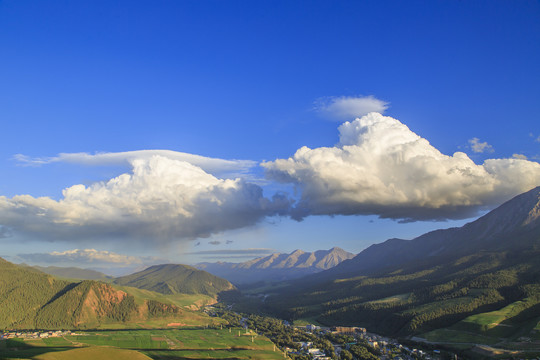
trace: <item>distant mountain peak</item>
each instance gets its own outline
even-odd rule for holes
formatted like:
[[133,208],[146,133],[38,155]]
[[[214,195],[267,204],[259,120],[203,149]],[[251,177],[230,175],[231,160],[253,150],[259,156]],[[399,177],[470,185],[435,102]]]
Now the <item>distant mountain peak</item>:
[[265,257],[258,258],[241,263],[206,263],[196,265],[200,268],[215,274],[226,278],[233,282],[240,283],[246,283],[267,280],[278,281],[290,279],[322,271],[337,265],[345,260],[352,259],[355,255],[337,247],[327,250],[320,250],[313,252],[307,252],[297,249],[288,254],[284,253],[274,253]]
[[462,228],[475,232],[477,238],[483,238],[492,237],[519,230],[525,227],[540,225],[539,219],[540,217],[540,186],[529,191],[519,195],[504,203],[487,214],[472,222]]

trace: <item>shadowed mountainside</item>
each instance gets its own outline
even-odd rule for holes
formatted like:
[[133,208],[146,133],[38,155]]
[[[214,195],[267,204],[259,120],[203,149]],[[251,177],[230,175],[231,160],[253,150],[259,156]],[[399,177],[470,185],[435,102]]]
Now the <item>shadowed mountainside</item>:
[[356,256],[327,271],[292,282],[267,298],[264,307],[268,311],[290,319],[315,317],[323,324],[362,325],[384,334],[403,335],[414,334],[449,326],[471,315],[494,311],[518,302],[527,304],[524,309],[529,312],[528,321],[533,317],[540,319],[539,293],[540,289],[540,187],[518,196],[478,219],[460,228],[433,231],[411,240],[392,239],[380,244],[373,245]]

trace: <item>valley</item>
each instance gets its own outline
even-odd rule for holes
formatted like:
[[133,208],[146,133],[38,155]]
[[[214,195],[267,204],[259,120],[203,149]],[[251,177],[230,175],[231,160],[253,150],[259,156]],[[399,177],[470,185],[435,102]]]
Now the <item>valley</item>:
[[[536,188],[513,199],[475,221],[462,227],[435,231],[411,240],[392,239],[372,246],[353,257],[341,258],[325,270],[288,280],[272,281],[276,268],[293,272],[296,264],[316,264],[318,256],[300,251],[253,260],[252,264],[268,264],[256,270],[270,274],[257,282],[235,283],[190,266],[174,264],[157,265],[127,276],[103,281],[60,278],[0,259],[0,325],[5,331],[0,353],[4,358],[61,359],[60,354],[81,354],[81,358],[106,348],[133,351],[153,359],[192,358],[242,358],[345,359],[353,342],[358,352],[374,358],[443,358],[457,354],[462,358],[513,357],[533,358],[540,355],[540,280],[540,188]],[[337,329],[366,328],[373,338],[353,333],[348,340]],[[320,352],[319,356],[300,346],[301,342],[312,342]],[[337,260],[335,249],[317,252]],[[47,334],[37,337],[32,332],[40,329]],[[338,356],[337,346],[348,351]],[[401,352],[404,345],[411,351]]]

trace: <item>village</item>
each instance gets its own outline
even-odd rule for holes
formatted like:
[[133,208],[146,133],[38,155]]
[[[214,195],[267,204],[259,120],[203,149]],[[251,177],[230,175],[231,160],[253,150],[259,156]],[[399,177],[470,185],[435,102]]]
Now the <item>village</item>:
[[[304,327],[294,327],[298,330],[305,331],[316,336],[323,337],[330,333],[350,336],[357,341],[345,344],[332,344],[335,355],[339,358],[343,358],[340,353],[344,350],[347,350],[358,342],[361,342],[372,348],[379,358],[385,360],[411,360],[415,359],[436,360],[441,358],[441,350],[426,351],[414,348],[410,348],[401,344],[396,340],[367,332],[367,328],[357,327],[323,327],[309,324]],[[323,350],[316,348],[312,342],[298,342],[302,351],[286,347],[284,351],[289,354],[293,355],[308,354],[312,359],[323,360],[332,360],[331,354],[326,354]]]
[[41,331],[17,331],[11,330],[13,331],[5,331],[0,334],[0,339],[12,339],[16,338],[27,339],[40,339],[52,337],[59,337],[71,335],[83,335],[85,334],[75,333],[69,330]]
[[[232,310],[233,305],[216,304],[205,307],[204,311],[211,316],[220,316],[226,318],[230,322],[246,329],[250,328],[260,335],[266,335],[275,343],[279,345],[279,341],[271,335],[279,332],[278,328],[290,334],[292,339],[304,338],[303,333],[315,340],[309,341],[294,341],[294,346],[290,345],[280,346],[285,356],[292,358],[326,360],[347,358],[342,353],[345,349],[348,353],[352,346],[358,345],[369,348],[374,357],[385,360],[415,360],[419,359],[430,360],[437,360],[442,359],[441,349],[426,350],[401,344],[398,340],[368,332],[365,327],[351,327],[341,326],[327,327],[310,324],[302,326],[295,325],[285,320],[271,319],[267,317],[245,316]],[[330,341],[332,347],[327,347],[326,351],[314,343],[318,339],[320,343],[332,339],[340,341]],[[266,322],[267,329],[273,329],[268,332],[260,330]],[[346,342],[341,341],[347,339],[351,340]],[[446,354],[452,357],[453,354]]]

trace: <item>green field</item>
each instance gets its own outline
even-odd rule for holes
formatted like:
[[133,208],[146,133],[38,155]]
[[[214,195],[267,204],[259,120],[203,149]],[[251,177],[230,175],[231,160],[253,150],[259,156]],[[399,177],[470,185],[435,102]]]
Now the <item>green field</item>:
[[174,294],[163,294],[152,291],[132,287],[113,284],[112,286],[115,288],[129,293],[135,297],[136,303],[141,303],[145,300],[155,300],[160,302],[173,304],[182,307],[197,309],[209,304],[215,303],[215,298],[202,294],[184,294],[180,293]]
[[[282,359],[283,355],[266,337],[250,333],[246,334],[244,329],[161,329],[149,330],[138,330],[93,331],[82,334],[53,338],[28,340],[14,339],[0,341],[0,359],[33,359],[37,360],[90,359],[123,359],[175,359],[179,358],[192,359],[208,359],[212,358],[227,359]],[[133,354],[142,355],[134,358]]]
[[79,360],[93,360],[97,359],[102,360],[150,360],[153,359],[139,352],[131,350],[100,347],[88,347],[86,348],[79,348],[62,351],[46,353],[34,357],[35,360],[70,360],[74,359]]

